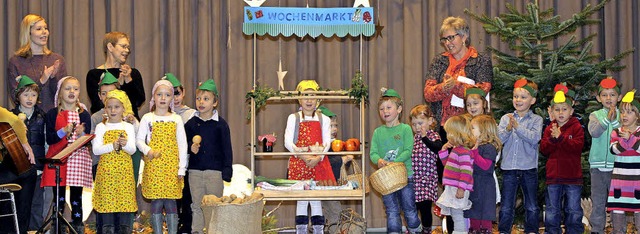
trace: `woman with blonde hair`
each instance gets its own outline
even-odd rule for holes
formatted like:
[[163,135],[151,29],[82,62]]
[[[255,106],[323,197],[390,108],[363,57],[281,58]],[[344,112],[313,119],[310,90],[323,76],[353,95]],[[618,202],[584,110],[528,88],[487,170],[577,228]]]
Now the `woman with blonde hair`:
[[56,90],[57,81],[61,78],[67,76],[66,68],[64,58],[62,55],[52,52],[47,46],[50,33],[46,22],[44,18],[35,14],[28,14],[23,18],[20,29],[20,47],[9,60],[7,81],[9,85],[7,87],[8,91],[13,91],[18,86],[15,78],[21,75],[26,75],[32,78],[37,83],[41,90],[42,110],[48,110],[56,106],[53,102]]

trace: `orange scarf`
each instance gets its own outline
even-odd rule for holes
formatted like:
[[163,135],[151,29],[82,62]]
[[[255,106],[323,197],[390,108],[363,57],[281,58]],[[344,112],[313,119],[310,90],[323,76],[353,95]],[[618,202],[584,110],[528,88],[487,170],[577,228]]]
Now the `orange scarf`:
[[443,55],[448,56],[449,60],[449,65],[446,71],[446,73],[455,79],[459,76],[466,76],[464,69],[468,60],[472,57],[475,58],[479,55],[477,51],[474,47],[470,46],[467,52],[462,59],[458,60],[455,59],[453,55],[449,52],[444,52]]

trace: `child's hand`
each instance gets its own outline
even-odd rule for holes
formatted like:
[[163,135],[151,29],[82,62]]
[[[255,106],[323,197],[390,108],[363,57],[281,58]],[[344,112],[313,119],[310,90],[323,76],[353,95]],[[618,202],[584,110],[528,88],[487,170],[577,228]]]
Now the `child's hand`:
[[314,167],[321,161],[322,157],[323,156],[319,156],[315,155],[314,156],[310,156],[305,162],[306,166],[310,168],[312,168]]
[[453,145],[448,142],[443,145],[441,150],[446,150],[450,148],[453,148]]
[[513,122],[515,122],[514,118],[512,113],[508,114],[507,113],[507,117],[509,118],[509,121],[506,127],[507,132],[508,131],[512,131],[513,127]]
[[610,122],[615,121],[616,117],[617,117],[616,114],[616,108],[617,107],[613,106],[609,109],[608,115],[607,117]]
[[620,137],[621,137],[626,140],[628,140],[630,138],[631,132],[626,130],[621,127],[620,130]]
[[551,121],[555,120],[555,116],[552,110],[551,106],[550,105],[547,109],[550,121]]
[[74,125],[75,124],[69,123],[63,128],[63,131],[67,134],[65,135],[70,135],[73,131]]
[[480,139],[477,139],[472,149],[473,150],[477,149],[480,143]]
[[457,199],[461,199],[464,198],[464,194],[465,190],[458,188],[456,193],[456,197]]
[[379,159],[377,163],[378,167],[378,168],[382,168],[388,164],[389,164],[389,162],[383,159]]
[[85,124],[84,123],[80,123],[82,124],[76,125],[75,131],[74,133],[78,136],[79,136],[84,132],[85,128]]
[[161,157],[161,153],[162,152],[158,151],[152,149],[148,152],[147,156],[149,160],[151,160],[155,158],[159,158]]
[[125,117],[125,121],[132,124],[134,123],[134,120],[136,120],[134,115],[132,114],[130,114]]
[[193,143],[191,146],[191,150],[194,154],[198,154],[200,145],[199,143]]
[[342,161],[342,164],[346,164],[348,162],[353,160],[354,156],[355,155],[346,155],[341,157]]
[[551,136],[554,138],[560,138],[558,137],[562,134],[561,133],[560,127],[557,126],[557,123],[553,123],[551,129]]
[[514,129],[518,127],[518,123],[513,114],[510,114],[509,117],[510,117],[510,121],[511,129]]

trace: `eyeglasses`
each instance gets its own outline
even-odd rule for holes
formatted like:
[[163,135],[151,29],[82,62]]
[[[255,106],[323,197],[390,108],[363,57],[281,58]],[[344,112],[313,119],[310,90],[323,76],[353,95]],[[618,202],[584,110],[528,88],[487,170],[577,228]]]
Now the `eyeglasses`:
[[123,49],[130,50],[131,49],[130,45],[122,44],[116,44],[119,46],[123,48]]
[[444,37],[441,37],[440,40],[441,43],[450,42],[454,40],[456,36],[460,36],[459,35],[457,32],[456,34]]

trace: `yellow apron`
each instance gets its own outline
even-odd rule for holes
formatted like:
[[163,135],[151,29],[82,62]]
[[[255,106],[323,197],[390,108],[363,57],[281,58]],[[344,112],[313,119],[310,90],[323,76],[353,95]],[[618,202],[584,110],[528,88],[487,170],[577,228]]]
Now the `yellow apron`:
[[176,136],[176,122],[153,122],[152,125],[151,137],[149,145],[154,151],[161,152],[161,157],[149,160],[147,156],[144,157],[145,165],[143,173],[142,186],[142,193],[145,198],[150,199],[178,199],[182,198],[182,190],[184,183],[183,179],[178,179],[179,159],[178,146]]
[[[100,213],[131,212],[137,211],[137,207],[135,189],[135,184],[133,174],[133,167],[131,155],[127,154],[123,149],[118,152],[114,151],[101,155],[97,170],[93,198],[93,205],[95,210]],[[125,138],[128,137],[124,130],[110,130],[104,133],[103,144],[112,144],[122,133]]]

